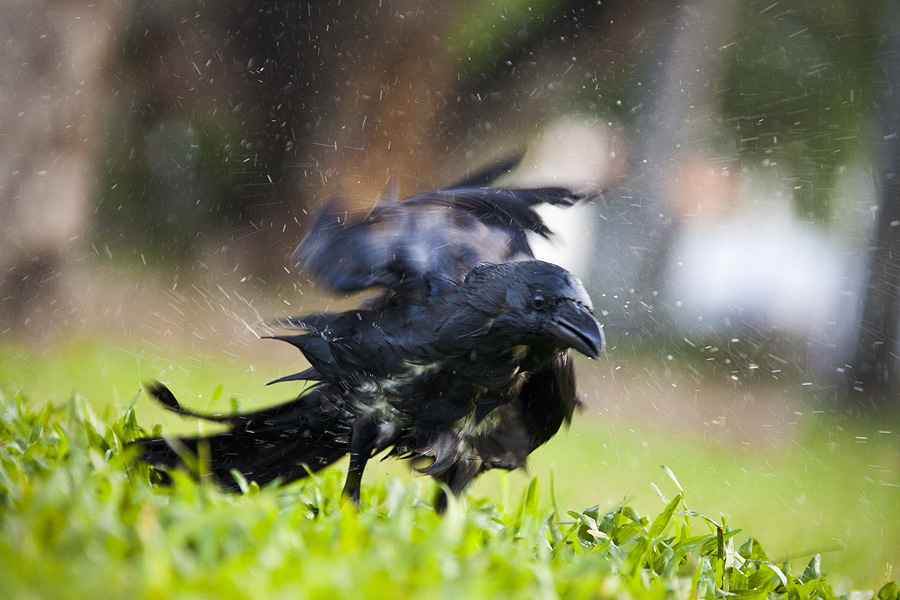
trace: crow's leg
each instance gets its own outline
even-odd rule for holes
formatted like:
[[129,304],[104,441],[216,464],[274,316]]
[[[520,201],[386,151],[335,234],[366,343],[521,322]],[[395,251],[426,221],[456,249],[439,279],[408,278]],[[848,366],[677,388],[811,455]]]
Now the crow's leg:
[[[473,479],[485,470],[482,461],[476,458],[463,458],[441,475],[434,477],[438,482],[446,484],[454,496],[458,497]],[[434,503],[434,508],[437,513],[442,514],[447,509],[448,499],[445,489],[443,487],[438,490]]]
[[343,495],[358,504],[360,500],[361,483],[364,470],[373,450],[377,435],[376,425],[372,421],[365,419],[361,419],[354,424],[351,436],[350,447],[350,463],[343,491]]

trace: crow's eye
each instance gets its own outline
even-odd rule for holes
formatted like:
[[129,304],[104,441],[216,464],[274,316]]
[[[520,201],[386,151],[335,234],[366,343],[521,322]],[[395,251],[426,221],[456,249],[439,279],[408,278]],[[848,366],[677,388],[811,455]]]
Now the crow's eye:
[[536,309],[541,309],[545,307],[547,303],[546,299],[540,294],[536,294],[532,299],[532,306]]

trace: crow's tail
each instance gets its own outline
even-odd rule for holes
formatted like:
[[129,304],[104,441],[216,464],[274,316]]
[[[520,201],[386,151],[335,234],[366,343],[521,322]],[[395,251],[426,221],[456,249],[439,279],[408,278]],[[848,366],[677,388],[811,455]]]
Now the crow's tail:
[[171,411],[184,415],[227,424],[230,430],[205,437],[169,438],[147,438],[135,440],[133,444],[141,449],[140,460],[164,470],[186,465],[193,473],[211,473],[223,488],[236,491],[239,487],[231,471],[237,471],[247,480],[263,485],[277,479],[284,483],[305,477],[309,471],[314,472],[340,459],[349,449],[349,431],[353,421],[343,408],[339,392],[330,386],[320,385],[305,392],[293,401],[251,413],[235,415],[203,415],[181,408],[168,388],[154,381],[146,386],[150,395]]

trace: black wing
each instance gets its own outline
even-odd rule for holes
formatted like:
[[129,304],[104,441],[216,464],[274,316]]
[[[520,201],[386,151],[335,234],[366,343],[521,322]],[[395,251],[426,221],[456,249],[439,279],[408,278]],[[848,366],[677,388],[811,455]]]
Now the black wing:
[[[559,187],[524,189],[493,189],[481,187],[455,187],[450,189],[425,193],[394,204],[379,204],[360,222],[350,223],[346,212],[334,201],[326,205],[318,215],[310,230],[293,255],[293,263],[330,287],[345,292],[380,286],[397,291],[401,289],[419,289],[431,282],[450,281],[459,283],[467,272],[479,262],[506,262],[518,256],[533,257],[526,235],[529,231],[547,238],[551,233],[534,208],[541,204],[569,206],[577,200],[570,189]],[[478,173],[465,182],[485,183],[508,171],[511,165],[507,164]]]

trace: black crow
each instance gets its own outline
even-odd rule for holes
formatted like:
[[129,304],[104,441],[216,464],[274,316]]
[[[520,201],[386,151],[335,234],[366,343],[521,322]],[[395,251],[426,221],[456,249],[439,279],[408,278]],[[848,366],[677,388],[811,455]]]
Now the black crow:
[[[507,165],[475,175],[461,185],[395,202],[384,198],[359,222],[351,224],[333,202],[321,212],[294,255],[296,265],[334,290],[349,291],[376,288],[382,291],[353,310],[280,319],[276,325],[302,332],[274,337],[299,347],[311,367],[273,382],[304,380],[312,386],[291,402],[254,412],[230,416],[202,415],[182,408],[164,384],[148,384],[149,393],[172,411],[227,424],[228,431],[210,436],[179,439],[153,438],[138,440],[144,462],[169,469],[198,455],[225,488],[236,488],[233,470],[258,483],[296,480],[349,454],[351,459],[343,493],[358,502],[362,475],[368,459],[379,453],[431,462],[420,469],[459,494],[474,477],[491,468],[515,469],[524,466],[528,455],[570,421],[577,404],[572,349],[596,359],[604,344],[601,326],[592,314],[591,300],[578,278],[561,267],[533,259],[525,233],[550,234],[534,207],[543,203],[569,206],[576,197],[565,188],[495,189],[481,187],[509,169]],[[447,501],[442,491],[435,505],[441,510]]]

